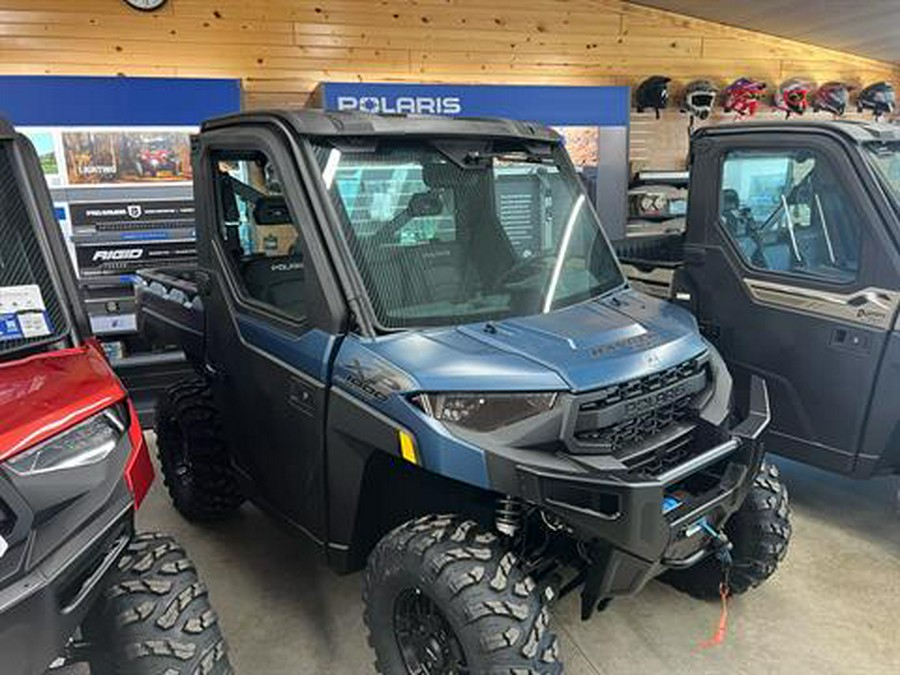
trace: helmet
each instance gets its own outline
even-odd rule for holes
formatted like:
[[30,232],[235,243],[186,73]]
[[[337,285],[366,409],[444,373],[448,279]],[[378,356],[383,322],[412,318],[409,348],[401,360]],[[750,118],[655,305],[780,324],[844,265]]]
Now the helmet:
[[840,82],[827,82],[817,89],[812,102],[813,110],[818,111],[823,110],[831,113],[837,116],[842,116],[849,101],[849,92],[851,88]]
[[895,96],[893,88],[888,82],[879,82],[866,87],[861,91],[857,100],[857,106],[859,113],[866,109],[872,110],[876,117],[893,112],[895,107]]
[[808,97],[813,87],[810,83],[799,78],[791,78],[782,83],[779,87],[774,96],[774,106],[779,109],[784,111],[789,115],[793,113],[801,115],[806,111],[808,104]]
[[766,84],[749,78],[739,78],[725,89],[724,112],[734,111],[740,116],[751,116],[755,114],[760,100],[766,89]]
[[689,83],[685,87],[681,110],[688,113],[702,120],[707,119],[710,115],[714,107],[717,95],[717,89],[709,80],[696,80]]
[[640,112],[647,108],[652,108],[656,111],[657,119],[659,116],[659,110],[667,107],[668,101],[668,84],[670,78],[662,76],[651,76],[642,82],[639,86],[636,92],[636,103],[637,111]]

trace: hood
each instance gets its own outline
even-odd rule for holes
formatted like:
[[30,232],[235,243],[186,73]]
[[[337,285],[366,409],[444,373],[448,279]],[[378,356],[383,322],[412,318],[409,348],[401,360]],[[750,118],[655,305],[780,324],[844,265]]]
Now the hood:
[[390,337],[369,346],[376,352],[410,375],[420,389],[428,391],[501,390],[566,390],[580,392],[639,377],[670,367],[700,354],[707,348],[687,310],[629,289],[602,300],[587,302],[545,314],[442,329],[417,331]]
[[0,461],[4,461],[24,450],[72,426],[105,408],[125,398],[125,392],[98,347],[91,345],[43,353],[0,365]]

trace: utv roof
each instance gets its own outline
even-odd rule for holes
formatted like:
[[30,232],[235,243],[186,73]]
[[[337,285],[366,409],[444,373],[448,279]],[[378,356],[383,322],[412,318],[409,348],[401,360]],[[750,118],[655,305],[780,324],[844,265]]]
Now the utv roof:
[[405,114],[374,114],[348,111],[334,112],[315,109],[284,109],[247,112],[208,120],[201,126],[204,131],[245,123],[278,121],[291,127],[300,135],[321,136],[437,136],[443,137],[466,136],[519,139],[560,143],[560,135],[542,124],[498,118],[457,117]]
[[701,128],[694,133],[694,138],[732,134],[786,132],[808,133],[821,131],[836,133],[853,142],[860,143],[875,141],[889,141],[900,140],[900,126],[892,124],[854,120],[831,120],[801,121],[769,121],[734,123]]

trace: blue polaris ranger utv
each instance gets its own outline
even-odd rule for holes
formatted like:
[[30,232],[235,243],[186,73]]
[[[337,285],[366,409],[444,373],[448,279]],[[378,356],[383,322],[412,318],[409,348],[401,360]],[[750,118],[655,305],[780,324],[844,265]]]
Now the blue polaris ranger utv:
[[540,126],[508,121],[294,111],[242,114],[205,123],[193,149],[200,268],[145,270],[138,290],[141,327],[156,343],[180,344],[197,368],[197,379],[174,386],[157,406],[156,426],[162,470],[175,507],[192,521],[227,517],[246,497],[318,542],[337,571],[365,570],[365,619],[381,674],[561,673],[562,665],[547,606],[557,597],[580,588],[584,619],[618,595],[633,594],[658,575],[699,598],[717,597],[724,574],[734,594],[758,585],[771,575],[786,552],[790,531],[787,496],[757,440],[770,419],[765,383],[757,377],[738,393],[723,363],[687,311],[629,288],[557,133]]

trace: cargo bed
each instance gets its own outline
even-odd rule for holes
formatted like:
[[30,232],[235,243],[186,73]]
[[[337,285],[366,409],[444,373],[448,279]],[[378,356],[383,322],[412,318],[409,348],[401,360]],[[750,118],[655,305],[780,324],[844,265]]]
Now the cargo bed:
[[676,270],[682,266],[684,258],[684,234],[675,233],[655,236],[632,237],[613,242],[614,248],[624,271],[635,288],[649,294],[667,299],[671,297],[672,281]]
[[205,338],[205,327],[204,308],[200,290],[200,279],[203,274],[193,267],[166,267],[138,271],[136,286],[138,330],[155,346],[176,346],[182,349],[191,363],[202,362]]

